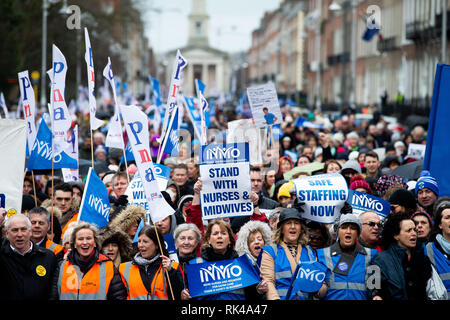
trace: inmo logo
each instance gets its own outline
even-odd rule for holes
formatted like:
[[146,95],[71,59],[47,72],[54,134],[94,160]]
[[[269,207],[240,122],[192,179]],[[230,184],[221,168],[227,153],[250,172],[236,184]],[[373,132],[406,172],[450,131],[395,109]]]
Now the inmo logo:
[[371,5],[367,7],[366,12],[367,16],[366,25],[368,29],[380,29],[381,27],[381,10],[379,6],[375,5]]
[[206,158],[207,160],[211,160],[221,158],[227,159],[238,158],[240,157],[241,153],[239,149],[234,147],[215,147],[213,148],[207,149],[206,154]]
[[325,273],[318,270],[314,270],[306,269],[301,268],[298,277],[301,279],[305,279],[311,281],[316,281],[314,282],[322,283],[324,280],[326,275]]
[[365,195],[356,195],[355,193],[354,198],[354,204],[363,206],[365,208],[370,208],[371,210],[375,210],[379,212],[382,212],[384,207],[383,208],[383,204],[375,199],[371,199]]
[[214,281],[224,279],[228,279],[232,277],[230,276],[236,277],[240,276],[242,272],[242,268],[237,265],[229,264],[225,266],[222,265],[218,267],[214,264],[204,268],[200,268],[200,279],[201,283],[210,281],[210,279]]

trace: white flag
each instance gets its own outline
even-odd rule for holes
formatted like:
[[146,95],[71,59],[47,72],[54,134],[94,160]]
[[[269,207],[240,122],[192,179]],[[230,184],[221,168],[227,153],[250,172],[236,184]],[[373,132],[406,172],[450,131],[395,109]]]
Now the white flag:
[[140,177],[141,177],[149,207],[150,214],[153,224],[164,219],[168,216],[174,213],[173,209],[166,201],[162,195],[159,188],[154,166],[150,155],[149,138],[148,118],[145,113],[140,110],[135,106],[121,106],[121,111],[124,118],[125,127],[127,132]]
[[96,130],[103,125],[103,121],[95,117],[96,111],[95,86],[94,68],[92,50],[91,46],[88,31],[85,27],[85,47],[86,45],[85,59],[87,66],[88,85],[89,97],[90,125],[92,130]]
[[[65,151],[67,155],[68,155],[74,159],[79,163],[79,155],[78,146],[79,148],[78,139],[78,125],[75,125],[75,126],[70,137]],[[61,170],[63,175],[64,182],[77,181],[79,180],[79,169],[62,168]]]
[[25,153],[27,141],[27,136],[26,129],[27,125],[25,120],[0,119],[0,148],[2,155],[0,158],[0,206],[6,209],[8,213],[8,217],[13,214],[21,212],[23,185],[25,161]]
[[51,103],[50,113],[51,113],[53,141],[53,147],[54,155],[58,154],[65,149],[67,141],[67,132],[71,125],[71,118],[64,98],[65,86],[65,81],[67,70],[67,63],[65,58],[61,51],[53,44],[53,51],[52,68],[47,72],[51,81],[51,95],[50,99]]
[[35,93],[32,87],[31,82],[29,76],[28,70],[18,73],[20,93],[21,93],[21,100],[23,108],[24,113],[24,117],[27,122],[27,129],[28,149],[30,153],[33,148],[34,143],[37,133],[35,122]]
[[172,78],[171,79],[171,84],[169,88],[166,109],[162,131],[160,139],[159,138],[160,144],[164,139],[170,118],[170,116],[175,107],[177,103],[178,92],[179,92],[182,81],[182,69],[187,65],[187,61],[184,59],[179,50],[178,49],[176,58],[174,62]]
[[121,121],[120,120],[120,112],[117,99],[114,76],[112,70],[111,61],[108,56],[108,62],[103,71],[103,75],[109,82],[113,93],[114,105],[114,114],[109,123],[109,127],[107,135],[105,142],[105,146],[110,147],[116,148],[123,149],[125,148],[123,138]]

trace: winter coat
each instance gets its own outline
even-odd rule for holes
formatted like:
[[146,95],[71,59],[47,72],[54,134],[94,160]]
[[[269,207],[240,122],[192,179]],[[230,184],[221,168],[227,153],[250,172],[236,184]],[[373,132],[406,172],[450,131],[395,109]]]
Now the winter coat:
[[134,223],[139,224],[142,218],[145,218],[146,212],[144,207],[134,204],[130,204],[112,219],[109,224],[110,227],[117,227],[128,235],[128,231]]
[[116,268],[120,263],[130,261],[132,257],[133,250],[131,238],[122,230],[116,226],[108,226],[105,228],[100,229],[99,234],[99,238],[102,248],[107,244],[113,242],[118,244],[120,257],[120,261],[114,261]]
[[56,257],[51,251],[33,244],[31,251],[22,256],[11,248],[9,241],[5,239],[0,249],[0,300],[49,300],[53,281],[57,281],[58,273],[58,265]]
[[426,300],[426,289],[427,281],[430,279],[432,270],[429,258],[425,256],[423,250],[414,250],[409,261],[407,255],[406,248],[401,247],[396,244],[392,244],[384,251],[380,252],[375,255],[370,264],[379,266],[381,275],[381,288],[370,290],[371,297],[380,296],[385,300]]

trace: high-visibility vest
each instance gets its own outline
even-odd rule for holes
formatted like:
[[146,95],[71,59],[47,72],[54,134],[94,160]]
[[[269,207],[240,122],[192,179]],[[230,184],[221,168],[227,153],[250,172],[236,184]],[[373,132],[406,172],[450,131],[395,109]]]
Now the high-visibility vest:
[[[119,267],[119,271],[126,284],[128,293],[127,300],[168,300],[168,286],[165,274],[161,264],[159,267],[154,277],[150,286],[151,292],[148,291],[142,280],[138,266],[129,261],[130,262],[121,263]],[[173,262],[172,267],[173,269],[177,270],[179,265],[177,262]]]
[[341,254],[331,254],[331,247],[330,247],[317,250],[318,256],[318,260],[326,265],[327,269],[327,280],[328,290],[324,300],[367,300],[366,289],[367,274],[366,272],[368,265],[377,252],[377,250],[364,247],[365,254],[357,253],[357,254],[349,272],[346,276],[335,273],[333,271],[341,256]]
[[[275,269],[275,286],[278,294],[281,300],[285,300],[292,282],[293,276],[291,265],[287,257],[284,248],[280,245],[273,244],[263,247],[264,251],[271,255],[274,261]],[[315,254],[310,246],[302,247],[300,262],[308,262],[316,260]],[[310,295],[301,291],[294,293],[293,291],[290,295],[290,299],[306,300],[310,300],[312,299]]]
[[70,261],[64,260],[60,269],[58,281],[58,291],[60,300],[106,300],[109,287],[114,275],[114,266],[113,262],[103,255],[99,253],[99,258],[87,273],[83,274],[77,265],[73,265]]
[[72,218],[67,222],[62,230],[61,239],[64,237],[64,234],[68,228],[70,224],[70,223],[75,222],[77,222],[79,213],[75,213],[77,214],[74,214]]
[[447,290],[448,296],[449,301],[450,299],[450,262],[448,258],[437,248],[434,242],[429,242],[425,247],[425,253],[428,257],[434,266],[442,281]]
[[58,255],[62,250],[63,252],[64,248],[63,246],[53,242],[52,241],[47,239],[46,243],[45,244],[45,248],[51,251],[56,255]]

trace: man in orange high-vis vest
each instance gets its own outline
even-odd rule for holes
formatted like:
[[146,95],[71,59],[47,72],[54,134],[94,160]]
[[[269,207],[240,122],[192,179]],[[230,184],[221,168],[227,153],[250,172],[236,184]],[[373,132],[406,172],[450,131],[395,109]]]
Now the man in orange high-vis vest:
[[45,208],[41,207],[34,207],[29,211],[28,215],[32,225],[31,234],[31,240],[37,245],[41,247],[49,250],[53,252],[59,261],[63,260],[65,252],[64,247],[52,241],[47,238],[47,234],[50,228],[50,214]]
[[61,264],[58,281],[58,292],[60,300],[106,300],[108,295],[108,290],[114,275],[114,266],[112,261],[102,254],[98,254],[98,259],[90,269],[83,274],[78,265],[74,265],[70,261],[66,260]]
[[[128,300],[164,300],[173,299],[172,293],[168,293],[170,290],[166,274],[161,264],[155,274],[151,282],[149,287],[145,285],[142,279],[139,267],[130,261],[129,262],[123,263],[119,266],[119,271],[127,286],[128,294]],[[179,265],[177,262],[172,262],[172,270],[178,273]]]

